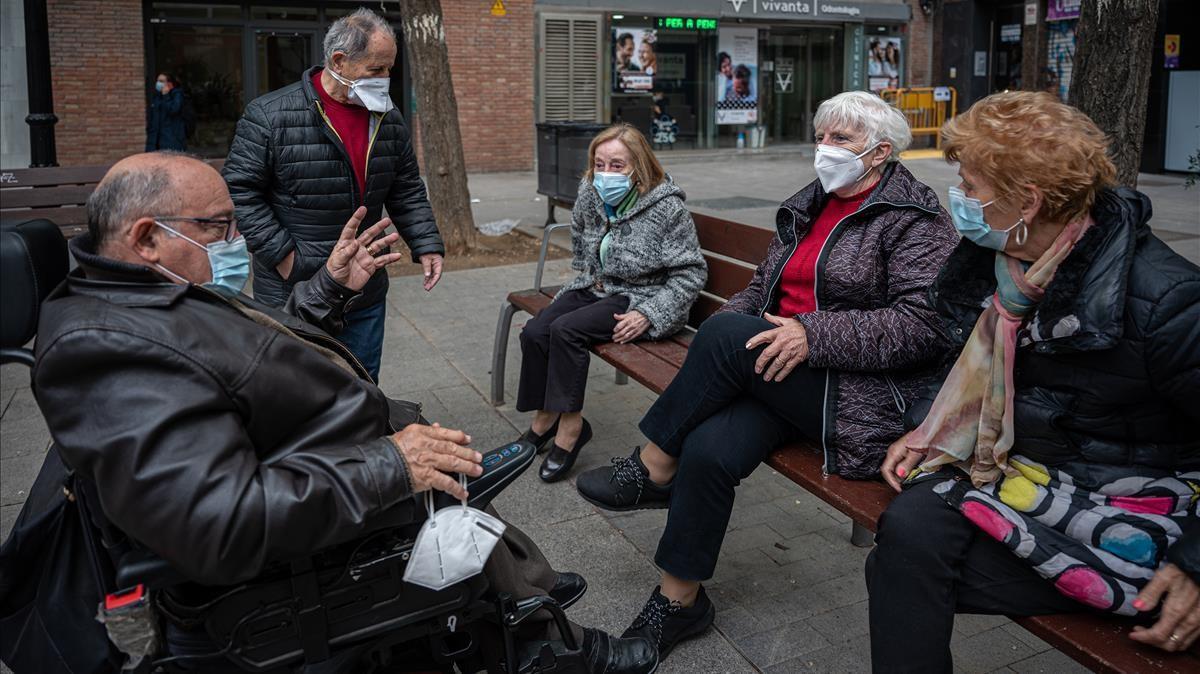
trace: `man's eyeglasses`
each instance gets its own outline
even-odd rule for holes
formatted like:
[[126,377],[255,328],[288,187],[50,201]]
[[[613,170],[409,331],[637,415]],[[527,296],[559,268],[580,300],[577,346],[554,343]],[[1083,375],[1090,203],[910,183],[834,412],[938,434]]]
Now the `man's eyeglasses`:
[[233,240],[236,229],[236,218],[198,218],[182,216],[165,216],[154,218],[158,221],[164,222],[181,221],[194,223],[208,230],[214,231],[219,230],[222,232],[220,238],[227,242]]

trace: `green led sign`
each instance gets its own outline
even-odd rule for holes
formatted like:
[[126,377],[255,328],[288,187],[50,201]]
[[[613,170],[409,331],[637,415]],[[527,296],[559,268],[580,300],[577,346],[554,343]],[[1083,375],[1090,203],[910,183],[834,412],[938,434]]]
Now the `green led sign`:
[[718,27],[718,20],[714,18],[674,17],[658,17],[656,20],[657,29],[678,30],[707,31],[716,31]]

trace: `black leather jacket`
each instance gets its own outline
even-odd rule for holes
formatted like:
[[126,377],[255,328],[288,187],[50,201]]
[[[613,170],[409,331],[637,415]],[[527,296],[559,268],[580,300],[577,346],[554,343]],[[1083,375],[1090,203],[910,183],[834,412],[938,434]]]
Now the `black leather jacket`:
[[[1131,464],[1182,471],[1200,470],[1200,268],[1175,253],[1150,232],[1151,203],[1142,193],[1124,188],[1102,192],[1092,212],[1095,223],[1059,268],[1035,314],[1018,334],[1018,353],[1014,368],[1014,425],[1016,452],[1052,466],[1071,460],[1111,464]],[[963,240],[951,255],[931,291],[931,301],[943,319],[946,336],[954,343],[952,358],[956,358],[995,287],[994,252]],[[1167,554],[1200,584],[1200,526],[1192,528]],[[936,388],[910,409],[907,425],[914,428],[928,410]]]
[[[95,484],[104,514],[117,528],[170,563],[192,581],[223,586],[256,577],[269,562],[299,558],[382,527],[403,525],[418,518],[408,467],[390,439],[389,402],[344,347],[316,325],[336,331],[350,293],[321,270],[308,282],[296,284],[285,311],[274,310],[243,295],[239,301],[287,327],[296,337],[247,316],[231,302],[204,288],[167,283],[147,268],[98,257],[85,234],[70,243],[80,267],[46,299],[41,312],[32,387],[53,438],[68,464]],[[351,372],[311,345],[334,351],[353,364]]]
[[[236,207],[238,225],[254,258],[255,298],[276,307],[284,304],[295,282],[307,280],[323,266],[348,219],[361,204],[369,209],[363,227],[375,224],[382,216],[383,206],[411,251],[415,263],[420,255],[445,252],[421,178],[408,129],[398,109],[382,115],[372,113],[371,145],[368,153],[365,196],[361,194],[342,142],[326,120],[311,80],[320,67],[306,70],[300,81],[255,99],[246,106],[222,172]],[[383,300],[388,285],[386,270],[379,270],[364,289],[358,307],[371,306]],[[283,280],[275,268],[294,249],[296,256],[288,281]]]

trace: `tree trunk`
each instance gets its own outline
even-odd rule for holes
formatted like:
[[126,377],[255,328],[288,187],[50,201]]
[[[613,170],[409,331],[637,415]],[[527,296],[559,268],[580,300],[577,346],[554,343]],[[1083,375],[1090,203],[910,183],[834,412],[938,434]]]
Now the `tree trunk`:
[[416,95],[426,181],[433,211],[449,254],[459,254],[475,248],[477,241],[477,234],[471,210],[455,94],[453,89],[440,0],[400,0],[404,38]]
[[1136,188],[1143,143],[1153,41],[1159,12],[1159,0],[1083,0],[1076,34],[1077,45],[1069,97],[1070,103],[1088,115],[1111,139],[1110,153],[1117,167],[1118,183]]

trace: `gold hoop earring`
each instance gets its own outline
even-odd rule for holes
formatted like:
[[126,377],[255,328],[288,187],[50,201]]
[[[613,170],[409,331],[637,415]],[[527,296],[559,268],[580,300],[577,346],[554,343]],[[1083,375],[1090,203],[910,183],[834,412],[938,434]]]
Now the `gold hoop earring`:
[[1022,246],[1026,242],[1028,234],[1028,228],[1026,222],[1023,217],[1019,219],[1015,240],[1018,246]]

